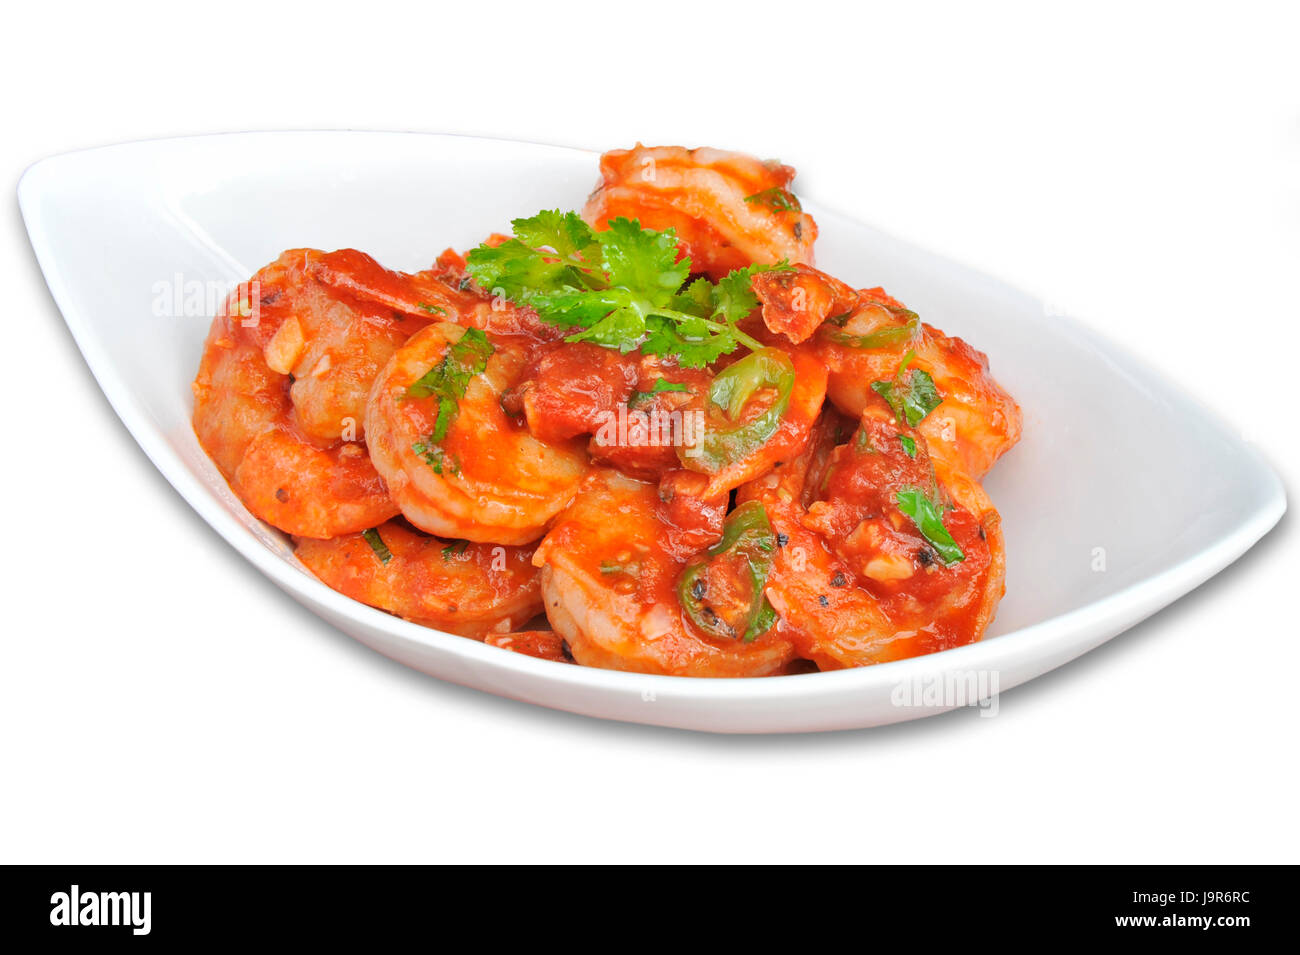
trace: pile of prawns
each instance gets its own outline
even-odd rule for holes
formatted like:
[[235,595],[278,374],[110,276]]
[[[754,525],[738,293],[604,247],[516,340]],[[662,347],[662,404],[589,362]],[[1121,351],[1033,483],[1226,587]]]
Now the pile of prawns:
[[[581,341],[471,280],[464,256],[448,249],[427,272],[396,273],[359,251],[291,250],[253,276],[255,322],[246,296],[233,295],[212,324],[196,379],[193,424],[199,441],[250,513],[292,536],[300,562],[335,591],[408,620],[549,660],[641,672],[703,677],[763,676],[869,665],[978,641],[1004,592],[1004,549],[999,517],[979,481],[1020,436],[1021,410],[990,375],[984,354],[924,323],[880,288],[857,290],[812,266],[817,226],[789,191],[794,169],[722,150],[639,147],[609,152],[581,217],[597,231],[622,216],[652,230],[671,230],[692,271],[716,279],[755,263],[782,264],[751,279],[758,306],[741,324],[751,345],[702,368],[680,367],[672,357]],[[725,461],[683,454],[681,446],[601,440],[600,426],[619,414],[697,412],[708,428],[735,434],[764,422],[759,441],[739,442]],[[443,400],[418,388],[459,349],[481,356],[462,377],[452,421],[438,432]],[[792,370],[783,387],[760,376],[737,402],[718,401],[718,379],[749,356]],[[895,394],[907,383],[931,386],[932,398],[917,408]],[[922,514],[899,505],[910,493],[934,504]]]

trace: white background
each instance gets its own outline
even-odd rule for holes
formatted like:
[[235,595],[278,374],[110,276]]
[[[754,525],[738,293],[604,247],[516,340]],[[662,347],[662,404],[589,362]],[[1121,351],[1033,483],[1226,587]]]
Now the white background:
[[[1005,695],[995,720],[966,711],[885,729],[807,737],[729,738],[599,722],[493,698],[409,672],[335,632],[264,580],[190,511],[135,446],[96,387],[44,288],[11,197],[0,237],[7,346],[0,375],[5,587],[0,651],[0,861],[83,862],[322,860],[857,861],[1297,861],[1297,538],[1291,517],[1233,567],[1177,604],[1080,661]],[[646,143],[712,144],[782,158],[800,168],[800,192],[1024,287],[1143,354],[1262,445],[1290,487],[1300,472],[1295,406],[1300,249],[1300,22],[1282,7],[1235,3],[1207,13],[1182,5],[936,7],[793,4],[609,3],[566,9],[562,3],[385,4],[15,5],[6,12],[0,178],[13,185],[27,164],[52,153],[123,140],[240,129],[361,128],[462,132],[600,148]]]

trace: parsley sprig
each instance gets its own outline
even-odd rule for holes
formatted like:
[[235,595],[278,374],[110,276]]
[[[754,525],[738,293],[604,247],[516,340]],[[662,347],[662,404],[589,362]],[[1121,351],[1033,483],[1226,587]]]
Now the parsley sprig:
[[573,330],[568,341],[589,341],[625,353],[640,348],[643,352],[675,357],[682,367],[702,367],[741,346],[757,351],[762,345],[736,326],[760,304],[749,283],[757,272],[790,268],[789,264],[755,265],[729,273],[715,284],[702,276],[686,285],[691,269],[690,258],[680,257],[675,231],[643,229],[637,220],[615,218],[601,231],[593,230],[577,213],[545,209],[534,216],[512,221],[514,237],[496,246],[483,245],[469,252],[467,270],[478,286],[533,309],[547,322]]

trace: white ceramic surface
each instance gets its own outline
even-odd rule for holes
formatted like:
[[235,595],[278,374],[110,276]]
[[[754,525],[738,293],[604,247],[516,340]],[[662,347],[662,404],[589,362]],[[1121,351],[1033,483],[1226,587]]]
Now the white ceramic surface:
[[1039,302],[1006,286],[808,203],[820,226],[818,265],[858,286],[883,285],[934,325],[966,338],[990,356],[993,372],[1025,409],[1024,438],[984,482],[1004,520],[1008,555],[1007,596],[982,643],[920,658],[851,671],[732,681],[645,676],[548,663],[407,623],[336,594],[299,566],[282,536],[249,516],[198,446],[189,423],[192,381],[209,318],[155,315],[160,285],[184,281],[237,282],[288,247],[359,247],[395,269],[423,269],[445,247],[467,248],[520,215],[545,207],[578,208],[597,177],[593,153],[531,144],[423,134],[323,132],[237,134],[137,143],[55,156],[31,167],[18,185],[21,210],[47,283],[96,378],[125,424],[167,479],[226,540],[298,601],[368,646],[431,675],[509,697],[604,718],[724,732],[812,731],[877,725],[943,712],[955,699],[930,691],[994,672],[1002,691],[1066,663],[1183,595],[1236,559],[1276,523],[1287,507],[1280,482],[1255,449],[1141,364],[1071,321],[1046,315]]

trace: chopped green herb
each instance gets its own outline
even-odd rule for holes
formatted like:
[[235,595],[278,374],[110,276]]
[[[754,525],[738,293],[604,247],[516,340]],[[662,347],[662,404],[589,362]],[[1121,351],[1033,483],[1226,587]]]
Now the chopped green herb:
[[920,369],[907,370],[907,366],[914,356],[910,351],[905,357],[893,379],[873,382],[871,388],[883,397],[890,406],[899,422],[914,428],[942,402],[931,375]]
[[458,558],[463,555],[469,544],[468,540],[457,539],[451,542],[440,550],[444,561],[450,560],[454,558]]
[[417,307],[432,314],[448,315],[447,309],[441,306],[432,305],[422,302],[417,303]]
[[877,453],[875,448],[871,443],[869,433],[864,429],[860,429],[857,433],[854,440],[855,448],[860,453]]
[[424,460],[426,464],[432,468],[436,474],[441,475],[448,473],[455,475],[459,474],[460,469],[458,460],[454,458],[448,459],[443,448],[439,447],[434,443],[433,436],[429,435],[424,440],[415,442],[412,446],[412,450]]
[[441,361],[408,388],[405,397],[409,399],[437,397],[438,409],[430,439],[433,444],[444,439],[457,412],[459,399],[463,398],[472,378],[484,372],[488,361],[495,349],[481,330],[469,327],[457,342],[448,347]]
[[745,197],[744,202],[763,205],[775,211],[801,211],[801,205],[797,197],[789,191],[780,187],[772,187],[758,193]]
[[904,487],[897,492],[896,499],[900,510],[913,521],[924,538],[928,541],[945,564],[952,564],[964,560],[964,553],[943,524],[941,513],[943,508],[919,487]]
[[604,231],[595,231],[574,212],[544,210],[533,217],[513,220],[514,237],[494,247],[483,245],[469,252],[467,270],[479,286],[534,309],[544,321],[573,330],[568,341],[588,341],[625,353],[639,348],[645,353],[675,356],[683,367],[702,367],[742,345],[756,350],[762,346],[736,325],[760,304],[750,286],[752,276],[761,271],[792,268],[787,264],[755,265],[731,273],[715,284],[701,277],[683,288],[692,268],[689,257],[679,257],[676,232],[643,229],[637,220],[615,218]]
[[627,402],[628,408],[635,408],[649,401],[652,396],[664,392],[685,392],[689,390],[687,384],[679,382],[670,382],[660,377],[654,383],[649,390],[643,391],[636,390],[631,393]]
[[389,563],[393,556],[376,529],[372,528],[363,531],[362,535],[380,561],[385,564]]
[[916,454],[916,442],[912,437],[900,433],[897,436],[904,451],[910,458],[915,458]]

